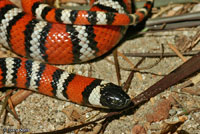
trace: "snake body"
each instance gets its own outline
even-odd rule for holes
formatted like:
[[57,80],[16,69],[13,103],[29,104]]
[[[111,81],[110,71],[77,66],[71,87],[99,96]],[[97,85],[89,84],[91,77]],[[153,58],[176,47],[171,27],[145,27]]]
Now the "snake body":
[[45,64],[40,62],[46,62],[52,64],[63,64],[78,63],[87,61],[103,55],[117,44],[126,32],[127,28],[125,25],[129,25],[136,24],[144,19],[152,7],[153,0],[148,0],[144,6],[133,14],[131,14],[132,9],[130,0],[91,0],[91,9],[88,11],[81,10],[57,9],[51,7],[43,3],[42,0],[22,0],[24,11],[16,6],[8,0],[0,0],[0,43],[5,47],[11,50],[21,56],[33,59],[38,61],[34,61],[23,58],[0,58],[0,87],[14,87],[25,88],[64,100],[69,100],[75,103],[89,106],[105,108],[120,109],[128,106],[130,102],[130,98],[122,89],[122,88],[111,83],[98,79],[81,76],[74,74],[68,73],[51,65]]

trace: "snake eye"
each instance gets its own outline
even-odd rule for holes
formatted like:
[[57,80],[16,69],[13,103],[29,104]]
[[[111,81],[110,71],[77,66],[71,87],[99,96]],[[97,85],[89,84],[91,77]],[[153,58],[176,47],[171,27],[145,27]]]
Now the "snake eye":
[[108,107],[112,109],[122,109],[126,107],[130,104],[131,100],[129,96],[124,92],[120,86],[115,85],[111,83],[107,83],[109,84],[106,84],[104,88],[100,91],[101,95],[100,101],[103,106]]

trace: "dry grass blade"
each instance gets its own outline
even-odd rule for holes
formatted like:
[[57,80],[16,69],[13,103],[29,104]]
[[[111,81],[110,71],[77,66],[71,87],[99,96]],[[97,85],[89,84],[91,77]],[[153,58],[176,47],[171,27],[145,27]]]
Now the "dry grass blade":
[[[123,87],[123,89],[127,92],[131,84],[131,82],[134,76],[135,71],[134,70],[132,71],[131,72],[126,81]],[[143,62],[145,58],[143,58],[136,64],[136,68],[137,67]],[[141,75],[141,74],[140,73],[140,75]]]
[[197,45],[197,44],[200,40],[200,31],[198,31],[194,36],[187,41],[182,45],[180,45],[181,49],[181,51],[185,51],[184,52],[192,48]]
[[[9,113],[14,116],[15,119],[21,124],[21,123],[20,119],[19,119],[17,114],[14,108],[14,107],[11,106],[11,108],[7,106],[6,108]],[[9,99],[10,99],[10,98],[9,97]]]
[[0,101],[3,101],[1,100],[8,96],[13,92],[13,90],[9,90],[5,93],[7,94],[3,96],[0,98]]
[[[136,68],[128,68],[121,66],[120,65],[120,69],[127,71],[137,71],[137,72],[142,70],[146,70],[151,68],[158,64],[161,60],[162,59],[162,55],[159,60],[154,63],[153,64],[146,67]],[[109,63],[114,64],[114,62],[108,59],[106,59]],[[153,74],[153,73],[152,72],[152,74]]]
[[168,43],[169,47],[181,58],[185,63],[187,60],[180,52],[179,50],[178,52],[178,50],[175,46],[170,43]]
[[10,112],[10,114],[12,114],[19,123],[21,123],[19,118],[18,117],[16,112],[14,108],[14,106],[11,99],[11,95],[10,97],[11,93],[15,90],[8,90],[5,96],[1,97],[1,101],[4,97],[6,99],[4,100],[2,108],[0,114],[0,118],[2,114],[5,109],[8,109],[6,110]]
[[117,50],[118,55],[124,59],[128,64],[131,64],[129,65],[133,68],[135,68],[135,66],[125,55],[118,51]]
[[[135,68],[135,66],[125,55],[118,51],[118,55],[124,59],[129,65],[130,63],[131,68]],[[138,79],[142,80],[142,76],[141,73],[138,72],[137,75]],[[143,58],[143,60],[144,60],[144,59]]]
[[17,114],[14,108],[14,106],[12,102],[11,97],[9,97],[8,102],[8,104],[13,113],[14,113],[15,117],[17,117]]
[[200,96],[200,88],[197,88],[187,87],[180,90],[183,92],[184,92],[188,93],[192,95],[195,95]]
[[173,133],[177,132],[178,128],[186,121],[184,120],[178,120],[180,121],[169,123],[164,123],[162,127],[162,129],[160,133],[161,134],[169,134],[167,133],[175,134]]
[[200,108],[193,108],[195,109],[190,109],[181,113],[176,116],[179,116],[186,115],[192,112],[199,112],[200,110]]
[[[5,98],[4,102],[3,103],[2,108],[0,112],[0,118],[2,116],[3,112],[5,109],[8,103],[8,100],[10,96],[10,94],[8,94]],[[10,92],[10,90],[6,91],[9,92]]]

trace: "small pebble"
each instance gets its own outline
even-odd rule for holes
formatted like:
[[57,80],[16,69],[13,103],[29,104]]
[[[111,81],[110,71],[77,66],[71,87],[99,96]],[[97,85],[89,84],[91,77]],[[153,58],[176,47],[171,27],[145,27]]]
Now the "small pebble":
[[177,111],[173,109],[172,108],[169,112],[170,115],[173,116],[177,113]]

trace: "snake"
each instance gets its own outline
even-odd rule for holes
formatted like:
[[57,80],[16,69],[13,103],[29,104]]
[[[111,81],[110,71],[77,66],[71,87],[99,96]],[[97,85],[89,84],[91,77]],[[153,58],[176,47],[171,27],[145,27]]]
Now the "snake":
[[92,107],[114,109],[122,109],[130,105],[131,101],[130,97],[123,91],[122,87],[100,79],[87,77],[68,72],[51,65],[52,64],[60,65],[61,64],[70,64],[86,62],[101,56],[106,53],[118,44],[125,34],[129,25],[135,25],[145,19],[153,6],[153,0],[147,0],[143,8],[137,9],[135,13],[132,13],[134,4],[132,0],[90,0],[90,10],[75,10],[58,8],[54,8],[43,2],[43,0],[21,0],[23,9],[18,7],[8,0],[0,0],[0,42],[5,48],[10,50],[20,56],[21,58],[16,57],[0,58],[0,88],[7,87],[14,87],[27,89],[56,98],[73,102],[78,104]]

